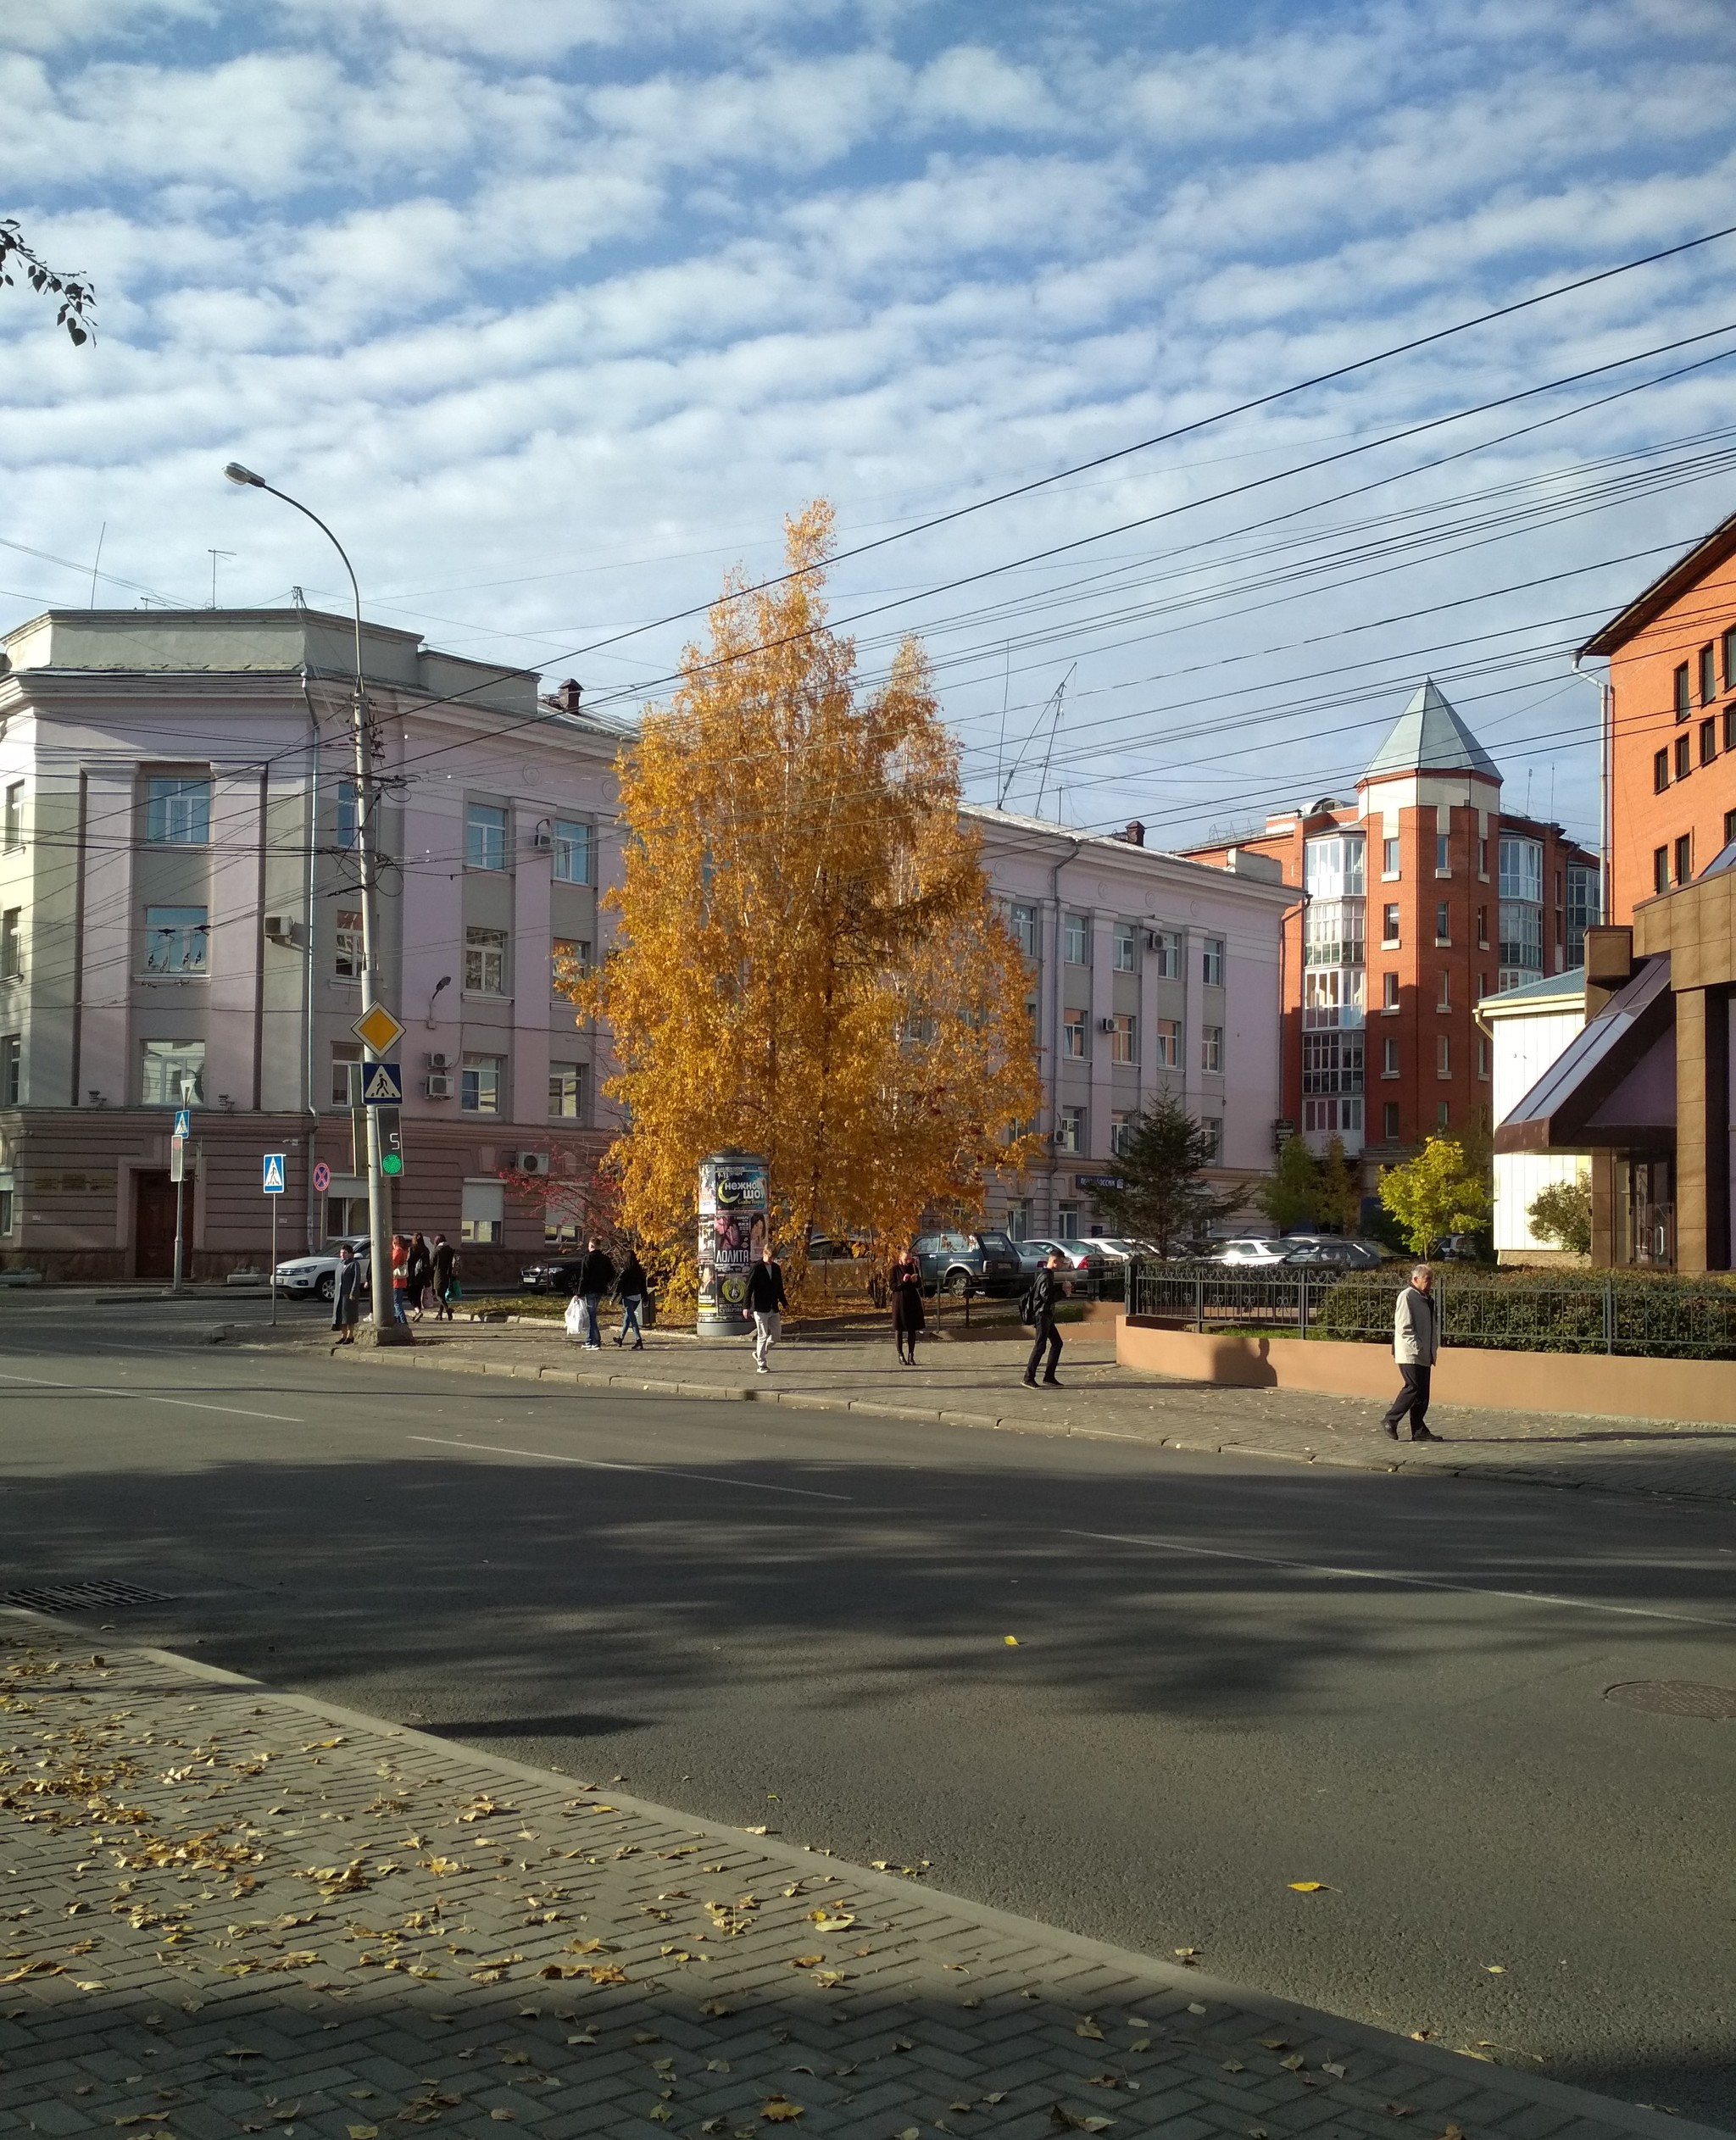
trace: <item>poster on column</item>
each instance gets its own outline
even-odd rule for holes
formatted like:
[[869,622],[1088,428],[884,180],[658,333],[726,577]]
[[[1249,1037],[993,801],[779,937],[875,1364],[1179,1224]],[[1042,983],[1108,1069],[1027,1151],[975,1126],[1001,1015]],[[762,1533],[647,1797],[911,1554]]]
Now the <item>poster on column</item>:
[[727,1151],[701,1160],[699,1170],[698,1242],[698,1326],[701,1332],[742,1331],[748,1270],[760,1254],[768,1225],[769,1179],[765,1159],[755,1155]]

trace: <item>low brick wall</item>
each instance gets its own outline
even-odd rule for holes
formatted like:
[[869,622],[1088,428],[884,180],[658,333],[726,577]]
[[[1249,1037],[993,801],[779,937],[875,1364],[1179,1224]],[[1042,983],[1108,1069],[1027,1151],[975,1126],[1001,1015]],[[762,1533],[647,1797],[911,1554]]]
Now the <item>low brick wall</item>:
[[[1618,1356],[1449,1348],[1437,1363],[1432,1387],[1435,1402],[1490,1409],[1736,1426],[1736,1363]],[[1374,1344],[1200,1333],[1123,1316],[1116,1325],[1116,1357],[1119,1365],[1194,1381],[1242,1387],[1277,1387],[1359,1397],[1385,1405],[1398,1389],[1398,1372],[1387,1348]]]

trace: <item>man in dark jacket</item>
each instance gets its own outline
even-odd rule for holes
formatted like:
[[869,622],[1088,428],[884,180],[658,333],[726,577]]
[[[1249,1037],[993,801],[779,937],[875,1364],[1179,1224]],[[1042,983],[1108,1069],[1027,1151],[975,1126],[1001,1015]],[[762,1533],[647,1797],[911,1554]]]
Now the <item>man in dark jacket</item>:
[[787,1305],[781,1267],[775,1260],[769,1239],[762,1245],[761,1261],[753,1266],[748,1281],[745,1313],[750,1315],[754,1326],[754,1350],[758,1373],[770,1372],[768,1354],[781,1335],[781,1314]]
[[452,1320],[457,1260],[454,1250],[443,1233],[437,1233],[431,1255],[431,1271],[437,1303],[437,1320]]
[[576,1290],[581,1298],[585,1319],[584,1349],[601,1351],[601,1341],[598,1312],[600,1303],[613,1287],[616,1276],[614,1263],[594,1237],[587,1240],[587,1252],[580,1272]]
[[1052,1251],[1034,1275],[1027,1297],[1029,1313],[1027,1319],[1034,1328],[1035,1338],[1023,1379],[1026,1387],[1038,1386],[1038,1367],[1047,1348],[1048,1362],[1042,1379],[1044,1386],[1059,1387],[1056,1370],[1063,1343],[1055,1320],[1055,1307],[1060,1293],[1063,1259],[1059,1251]]

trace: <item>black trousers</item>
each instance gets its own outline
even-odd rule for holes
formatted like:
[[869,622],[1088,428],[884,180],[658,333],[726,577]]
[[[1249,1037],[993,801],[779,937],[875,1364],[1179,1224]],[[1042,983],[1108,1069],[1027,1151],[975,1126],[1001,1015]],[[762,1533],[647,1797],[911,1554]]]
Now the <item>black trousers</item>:
[[1046,1347],[1048,1353],[1048,1363],[1043,1379],[1054,1379],[1062,1348],[1063,1341],[1053,1316],[1045,1314],[1035,1326],[1035,1338],[1026,1370],[1027,1381],[1035,1378]]
[[1386,1428],[1395,1431],[1408,1412],[1413,1437],[1426,1428],[1432,1376],[1432,1365],[1399,1363],[1404,1386],[1383,1420]]

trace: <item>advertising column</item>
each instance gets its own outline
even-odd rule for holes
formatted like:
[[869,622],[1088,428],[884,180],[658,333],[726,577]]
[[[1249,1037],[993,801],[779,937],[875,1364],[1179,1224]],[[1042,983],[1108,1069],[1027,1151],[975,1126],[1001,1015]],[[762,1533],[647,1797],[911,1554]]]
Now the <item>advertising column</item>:
[[748,1270],[760,1254],[768,1224],[768,1170],[763,1157],[729,1150],[703,1159],[699,1168],[698,1238],[698,1292],[697,1327],[699,1334],[742,1334]]

